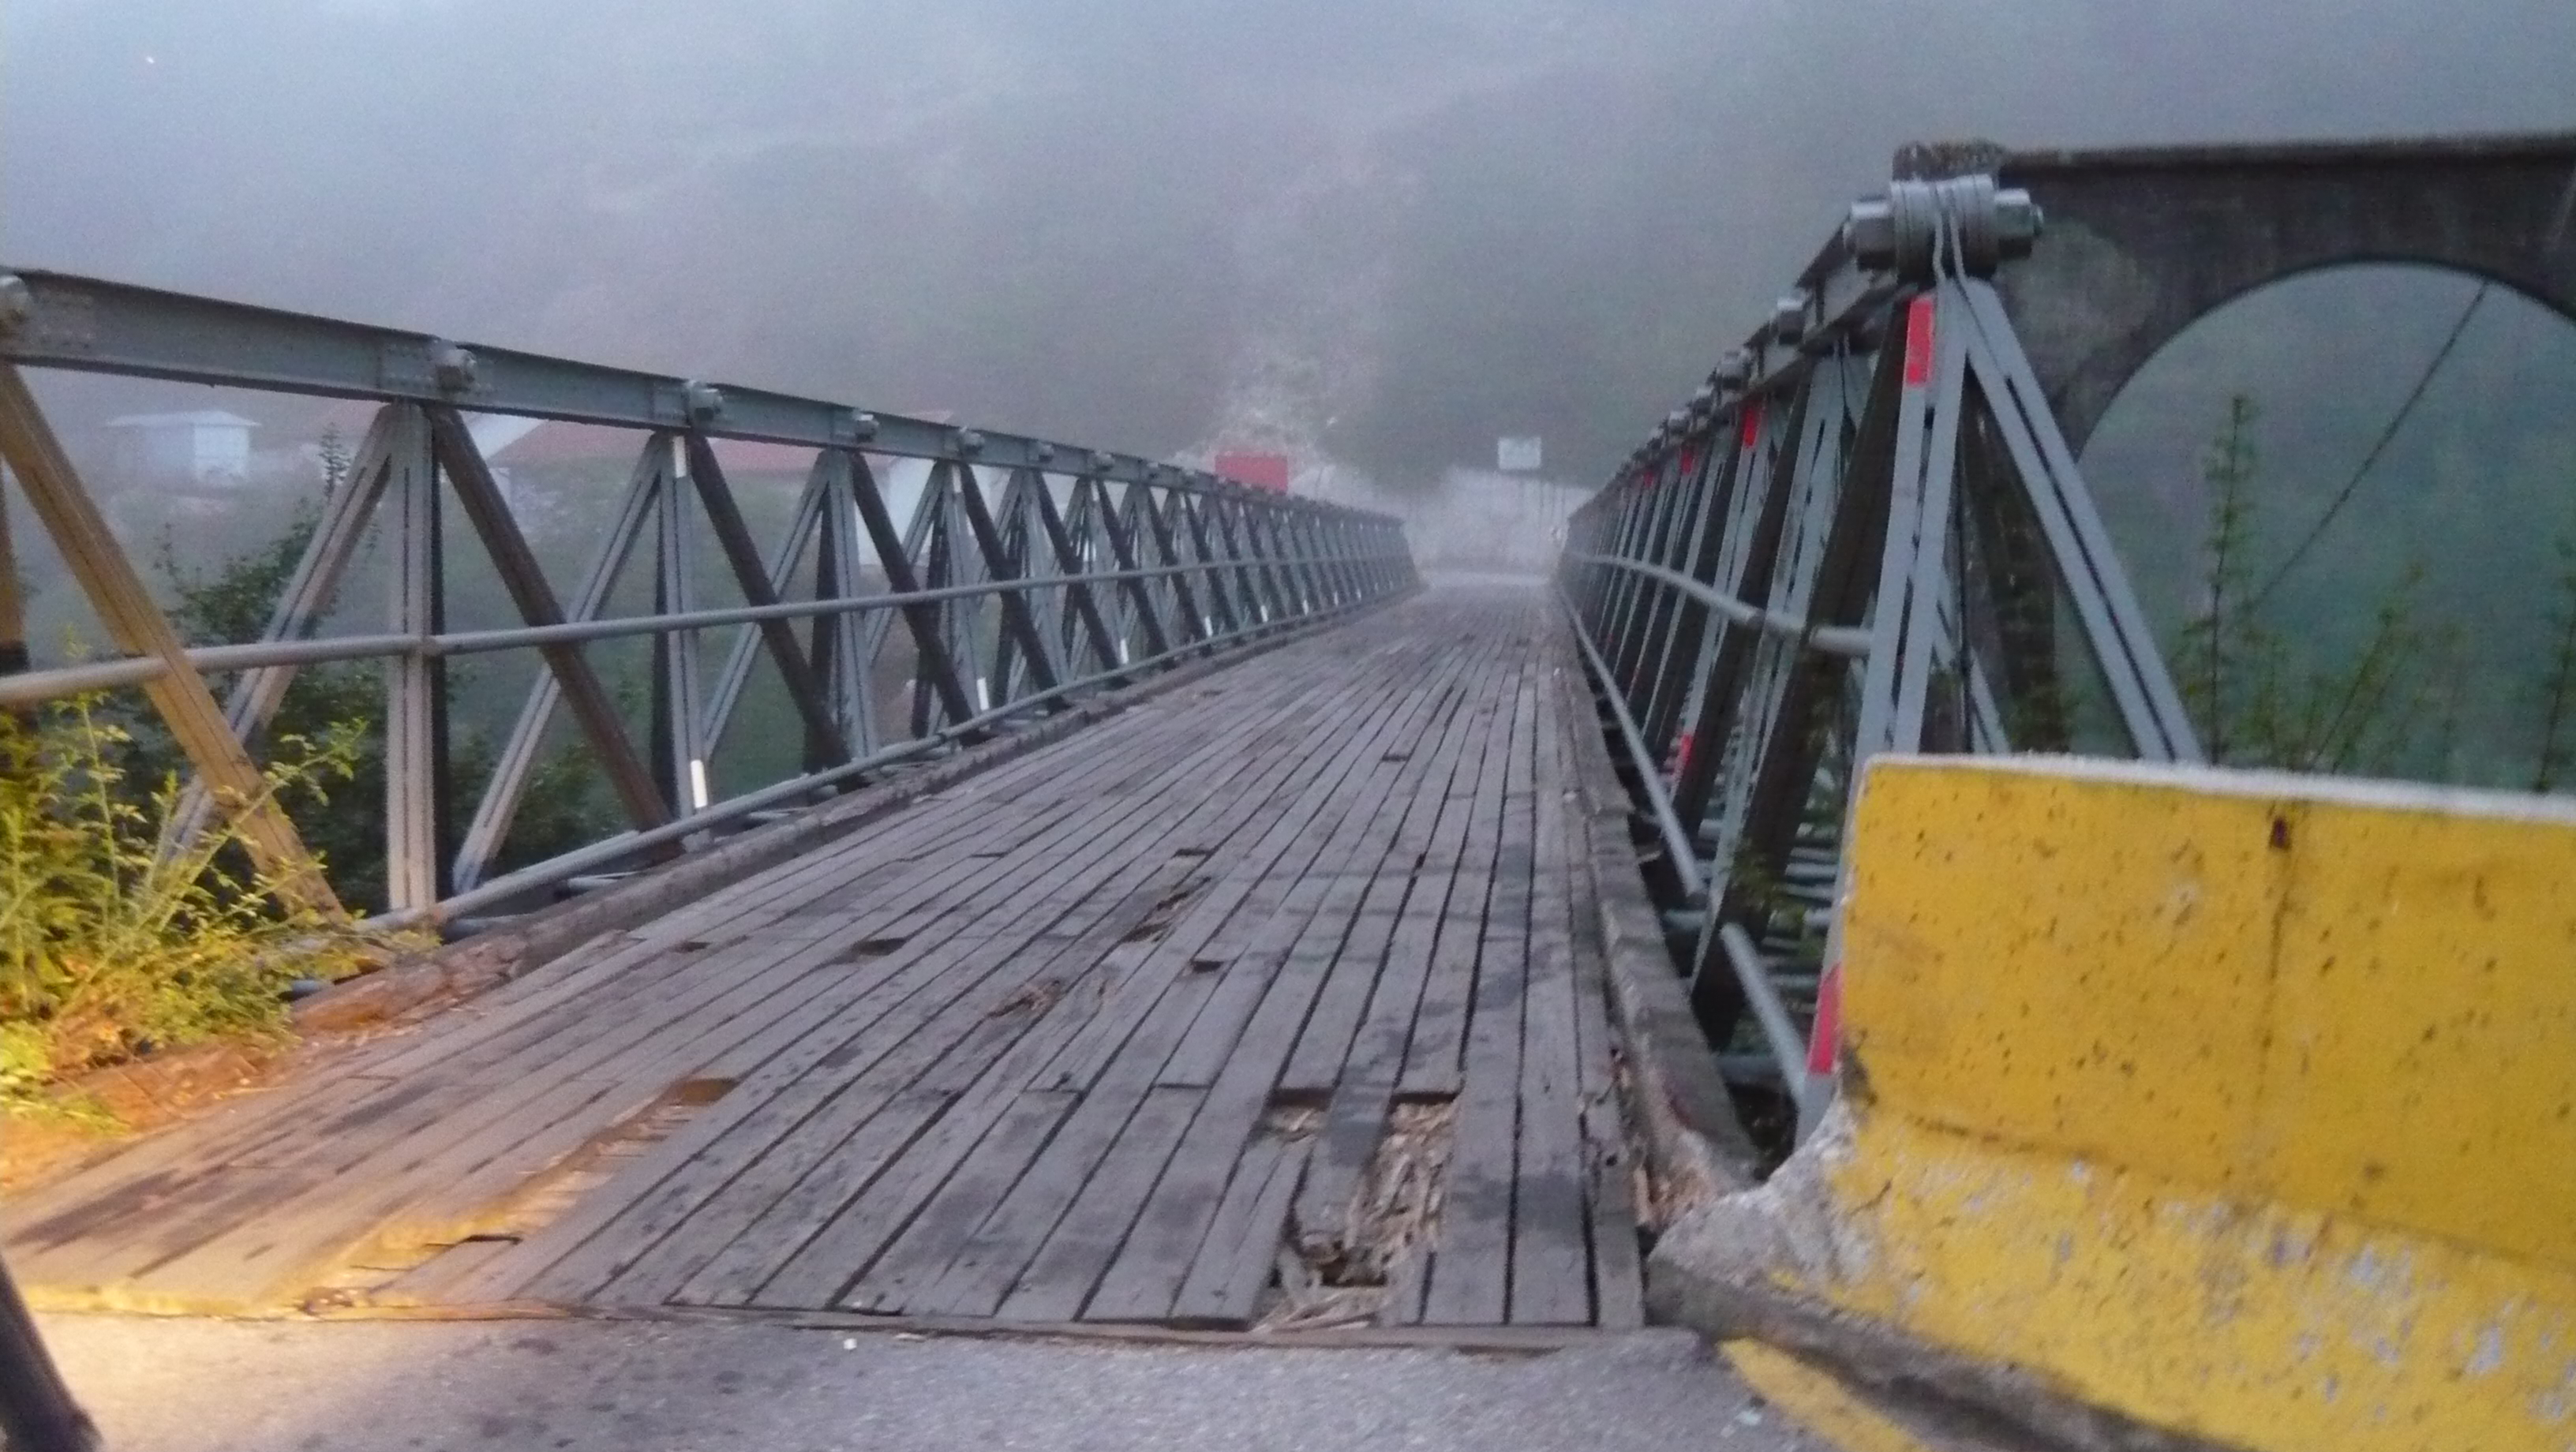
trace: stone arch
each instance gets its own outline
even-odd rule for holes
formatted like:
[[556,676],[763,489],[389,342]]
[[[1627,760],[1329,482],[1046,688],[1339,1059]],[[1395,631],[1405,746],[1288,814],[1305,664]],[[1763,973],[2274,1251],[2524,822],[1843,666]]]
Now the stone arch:
[[[2069,443],[2080,450],[2118,392],[2150,357],[2200,317],[2269,283],[2337,266],[2394,263],[2442,268],[2490,280],[2576,322],[2576,134],[2446,141],[2003,154],[1991,161],[2004,184],[2027,188],[2046,213],[2046,230],[2029,258],[2004,267],[1996,280]],[[1899,173],[1952,169],[1928,147],[1899,156]]]

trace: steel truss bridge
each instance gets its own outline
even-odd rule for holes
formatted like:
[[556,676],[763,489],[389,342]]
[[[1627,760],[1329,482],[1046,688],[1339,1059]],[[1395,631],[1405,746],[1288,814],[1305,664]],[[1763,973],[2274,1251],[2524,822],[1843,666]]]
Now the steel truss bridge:
[[[259,777],[267,735],[299,669],[368,660],[383,671],[387,894],[370,919],[462,940],[301,1005],[310,1032],[372,1018],[381,1039],[56,1177],[7,1208],[6,1255],[34,1302],[205,1311],[324,1305],[794,1311],[917,1325],[1573,1330],[1643,1317],[1633,1168],[1691,1174],[1638,1134],[1639,1076],[1738,1184],[1815,1126],[1833,1099],[1847,828],[1860,770],[1879,754],[2081,753],[2191,763],[2201,748],[2082,478],[2077,452],[2121,382],[2194,317],[2264,282],[2343,262],[2412,261],[2472,272],[2576,320],[2576,136],[2356,145],[2071,153],[1910,146],[1754,329],[1577,513],[1548,586],[1422,585],[1398,522],[1115,452],[29,269],[0,275],[0,450],[16,494],[108,631],[112,654],[31,669],[14,564],[0,570],[0,705],[139,688],[196,773],[176,833],[231,815],[286,897],[347,911]],[[376,409],[260,639],[189,645],[157,603],[24,377],[30,371],[112,374],[367,402]],[[596,500],[588,567],[551,579],[471,426],[492,415],[622,430],[633,467]],[[622,819],[599,840],[520,862],[510,836],[559,715]],[[480,794],[458,792],[446,662],[506,652],[540,664]],[[728,440],[811,451],[784,533],[757,538],[721,455]],[[71,1413],[14,1307],[13,1439],[51,1450]],[[467,541],[488,560],[517,624],[453,629],[449,599]],[[793,768],[747,781],[727,753],[761,725],[794,737]],[[649,653],[639,699],[620,699],[601,657],[621,641]],[[381,615],[342,603],[365,558],[384,581]]]

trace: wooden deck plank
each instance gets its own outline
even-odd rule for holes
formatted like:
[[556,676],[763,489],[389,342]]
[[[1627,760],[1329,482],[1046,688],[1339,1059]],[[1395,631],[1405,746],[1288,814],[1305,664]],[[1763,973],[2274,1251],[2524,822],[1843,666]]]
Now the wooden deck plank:
[[[529,1283],[528,1292],[542,1298],[578,1299],[616,1279],[732,1181],[732,1177],[845,1083],[943,1013],[972,1018],[980,1011],[956,1006],[999,965],[1021,955],[1093,891],[1133,866],[1123,851],[1131,841],[1151,839],[1154,820],[1136,801],[1105,804],[1097,823],[1088,818],[1068,828],[1063,875],[1034,907],[1024,905],[1012,920],[988,915],[975,933],[925,941],[921,959],[891,985],[901,992],[860,999],[797,1037],[754,1076],[759,1091],[742,1099],[720,1118],[711,1114],[686,1147],[640,1162],[598,1199],[632,1197],[632,1204],[612,1218],[628,1222],[549,1227],[542,1240],[563,1254],[560,1262]],[[961,977],[953,968],[960,950],[986,965],[984,972]],[[1124,820],[1129,829],[1079,832],[1081,825],[1112,827]],[[1009,865],[997,858],[986,870],[1006,874]],[[1014,923],[1005,936],[996,936],[998,920]]]
[[[1146,1198],[1198,1108],[1203,1091],[1155,1085],[1125,1124],[1118,1138],[1041,1245],[1021,1268],[1006,1275],[978,1271],[941,1290],[962,1314],[1073,1321],[1096,1285],[1098,1276],[1124,1242]],[[991,1256],[985,1261],[996,1273],[1012,1265],[1013,1256]]]
[[[1355,794],[1366,790],[1363,772],[1388,741],[1401,740],[1422,703],[1388,692],[1355,719],[1360,729],[1341,742],[1245,858],[1230,871],[1208,910],[1215,921],[1203,957],[1221,977],[1211,999],[1159,1083],[1203,1086],[1213,1081],[1215,1067],[1314,909],[1309,899],[1292,902],[1298,887],[1354,819]],[[1087,1084],[1097,1079],[1166,985],[1148,980],[1123,996],[1120,1006],[1050,1069],[1056,1083]]]
[[[1410,816],[1398,851],[1412,850],[1414,865],[1386,946],[1385,966],[1374,985],[1363,1017],[1340,1054],[1324,1125],[1296,1198],[1292,1221],[1298,1241],[1312,1256],[1351,1242],[1350,1212],[1359,1186],[1383,1136],[1422,997],[1434,976],[1439,929],[1464,848],[1473,788],[1498,724],[1508,730],[1509,716],[1486,710],[1464,711],[1444,741],[1431,776],[1439,782],[1438,796],[1416,802],[1414,810],[1430,818],[1417,829]],[[1286,1080],[1291,1087],[1318,1076],[1312,1067],[1301,1071],[1293,1059]],[[1314,1050],[1317,1030],[1311,1022],[1299,1053]],[[1462,966],[1472,974],[1472,958]]]
[[1531,837],[1530,771],[1536,710],[1536,694],[1524,688],[1515,701],[1512,740],[1507,757],[1493,888],[1486,915],[1468,1029],[1464,1080],[1448,1185],[1423,1312],[1427,1324],[1501,1324],[1508,1310],[1510,1225],[1518,1165],[1518,1075],[1527,999],[1530,881],[1536,863]]
[[1518,1090],[1518,1154],[1511,1230],[1509,1319],[1512,1324],[1581,1325],[1593,1320],[1586,1161],[1575,1020],[1578,1010],[1573,962],[1565,802],[1572,772],[1561,754],[1556,711],[1542,708],[1535,713],[1534,831],[1526,1008]]
[[[935,1133],[905,1148],[914,1163],[885,1168],[894,1177],[883,1184],[852,1185],[853,1197],[829,1224],[803,1227],[806,1236],[784,1247],[796,1255],[757,1294],[762,1304],[795,1303],[827,1296],[826,1282],[842,1282],[872,1260],[881,1244],[901,1231],[919,1208],[919,1199],[958,1159],[970,1154],[1013,1095],[1026,1088],[1071,1089],[1054,1074],[1030,1071],[1034,1062],[1050,1058],[1099,1016],[1092,995],[1077,990],[1074,1013],[1059,1007],[1048,1026],[978,1080],[975,1090],[954,1106]],[[1117,979],[1110,996],[1169,974],[1156,972],[1156,963],[1186,962],[1196,944],[1190,934],[1208,930],[1193,914],[1166,928],[1129,971],[1121,971],[1123,954],[1112,948],[1103,959],[1102,985]],[[1257,775],[1230,811],[1217,820],[1198,825],[1180,824],[1186,835],[1226,837],[1266,802],[1267,779]],[[727,1297],[746,1293],[746,1286],[692,1288]],[[906,1279],[927,1273],[924,1267],[908,1266]],[[870,1294],[891,1295],[880,1286]]]

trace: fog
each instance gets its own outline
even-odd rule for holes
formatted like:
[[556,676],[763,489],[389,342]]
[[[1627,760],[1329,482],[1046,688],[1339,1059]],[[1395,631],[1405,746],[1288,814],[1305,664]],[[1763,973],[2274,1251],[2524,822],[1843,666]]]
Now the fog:
[[2576,7],[2565,0],[2177,0],[2173,3],[1700,0],[1286,0],[1268,5],[1050,0],[680,6],[609,0],[12,0],[0,22],[0,258],[553,352],[757,384],[1160,455],[1227,440],[1289,444],[1361,466],[1396,488],[1489,456],[1497,433],[1546,435],[1552,474],[1593,479],[1747,326],[1902,140],[1980,136],[2028,146],[2505,130],[2576,126]]

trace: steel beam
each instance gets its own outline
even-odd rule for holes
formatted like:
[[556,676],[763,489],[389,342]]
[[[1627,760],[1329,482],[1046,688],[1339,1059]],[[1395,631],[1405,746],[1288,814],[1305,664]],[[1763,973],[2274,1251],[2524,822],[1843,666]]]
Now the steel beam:
[[120,650],[155,661],[159,671],[141,684],[193,767],[217,795],[255,859],[284,899],[336,918],[341,906],[201,678],[187,660],[182,643],[107,527],[15,366],[0,363],[0,455],[15,473],[31,506]]

